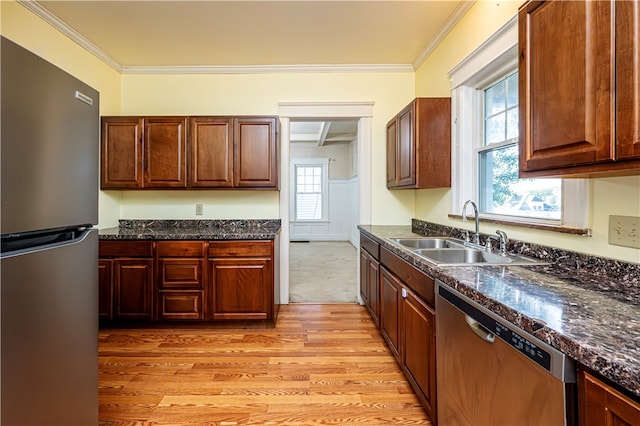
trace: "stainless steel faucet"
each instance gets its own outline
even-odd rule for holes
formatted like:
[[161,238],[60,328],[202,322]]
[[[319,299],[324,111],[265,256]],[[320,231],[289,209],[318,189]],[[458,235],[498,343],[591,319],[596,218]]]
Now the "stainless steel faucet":
[[505,232],[501,230],[496,230],[496,233],[499,237],[500,249],[500,253],[502,256],[506,256],[507,252],[506,245],[509,240],[508,239],[506,232]]
[[[479,215],[477,206],[474,201],[468,200],[463,204],[462,219],[463,221],[467,221],[467,215],[466,213],[468,204],[469,205],[470,203],[474,210],[475,220],[475,225],[474,244],[480,244],[479,229]],[[465,239],[468,243],[470,240],[468,231],[466,231],[466,237]]]
[[508,241],[508,238],[505,231],[500,230],[496,230],[497,236],[493,235],[489,235],[486,240],[485,245],[485,250],[490,253],[493,251],[492,240],[499,241],[500,248],[499,249],[501,256],[507,256],[507,252],[506,245]]

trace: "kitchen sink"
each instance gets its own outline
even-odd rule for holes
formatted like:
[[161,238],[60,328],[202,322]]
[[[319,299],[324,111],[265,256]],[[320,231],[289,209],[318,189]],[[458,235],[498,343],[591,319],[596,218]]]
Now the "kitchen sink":
[[395,238],[391,240],[402,246],[406,247],[410,249],[423,249],[446,248],[463,248],[465,244],[461,241],[459,242],[455,240],[446,238],[432,238],[427,237],[423,238]]
[[512,266],[543,265],[548,263],[539,260],[513,254],[503,255],[489,252],[475,245],[454,238],[438,237],[424,237],[422,238],[389,238],[390,241],[411,251],[425,260],[435,265],[442,266]]

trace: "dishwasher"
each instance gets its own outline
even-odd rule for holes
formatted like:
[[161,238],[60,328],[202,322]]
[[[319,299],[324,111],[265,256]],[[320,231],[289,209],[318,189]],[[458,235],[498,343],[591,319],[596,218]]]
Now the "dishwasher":
[[574,425],[576,420],[576,369],[575,362],[559,351],[522,330],[448,286],[438,281],[436,304],[436,344],[438,425],[443,426],[460,426],[464,425],[481,426],[529,426]]

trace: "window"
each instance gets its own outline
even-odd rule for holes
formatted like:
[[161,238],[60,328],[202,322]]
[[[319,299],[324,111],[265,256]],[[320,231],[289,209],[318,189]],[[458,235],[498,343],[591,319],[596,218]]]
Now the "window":
[[516,15],[483,44],[449,72],[452,88],[452,181],[451,214],[460,215],[465,201],[469,199],[477,201],[482,219],[504,221],[515,224],[520,223],[567,227],[586,228],[589,203],[587,181],[582,179],[518,179],[519,132],[518,101],[518,40]]
[[483,145],[477,149],[479,209],[482,213],[547,219],[561,221],[562,183],[561,179],[518,179],[519,133],[518,100],[518,72],[513,72],[482,90],[483,118]]
[[328,159],[306,159],[304,160],[291,160],[291,166],[292,170],[291,175],[294,180],[293,186],[296,190],[291,192],[294,198],[292,203],[293,211],[291,215],[294,221],[324,221],[327,217],[327,195],[328,179],[327,175],[328,165]]

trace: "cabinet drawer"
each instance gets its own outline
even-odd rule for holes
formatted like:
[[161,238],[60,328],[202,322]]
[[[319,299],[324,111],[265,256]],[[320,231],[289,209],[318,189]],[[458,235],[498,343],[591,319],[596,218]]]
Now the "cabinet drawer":
[[99,257],[153,257],[153,242],[147,240],[141,241],[137,240],[119,241],[106,241],[104,240],[99,242]]
[[159,306],[158,313],[159,319],[189,319],[200,320],[204,319],[203,304],[203,291],[161,291],[159,297]]
[[271,257],[273,250],[273,240],[256,241],[254,240],[249,241],[245,240],[235,240],[233,241],[213,241],[209,243],[209,257]]
[[205,243],[201,241],[158,241],[156,244],[156,250],[158,257],[200,257],[204,256],[205,247]]
[[368,251],[374,259],[379,260],[379,244],[373,240],[362,233],[360,235],[360,241],[361,247]]
[[203,288],[203,273],[204,267],[202,259],[178,258],[164,258],[158,260],[158,282],[159,288],[186,288],[199,289]]
[[431,306],[435,306],[435,283],[434,279],[417,269],[383,247],[380,250],[381,263],[409,287],[426,302]]

